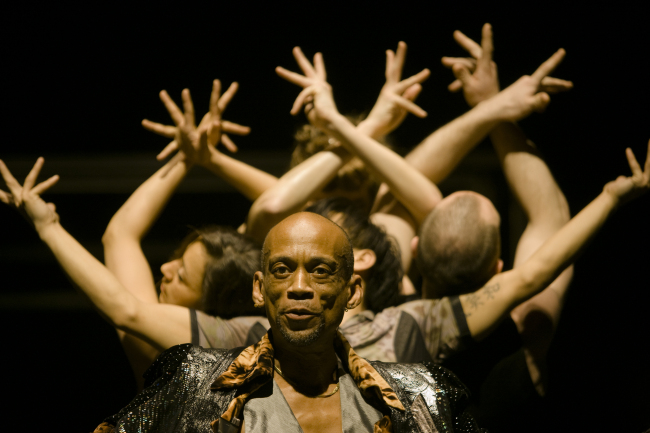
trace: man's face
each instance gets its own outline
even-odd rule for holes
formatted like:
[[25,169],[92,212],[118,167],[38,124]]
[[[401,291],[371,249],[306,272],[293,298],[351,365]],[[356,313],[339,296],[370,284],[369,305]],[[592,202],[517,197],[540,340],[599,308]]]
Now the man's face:
[[270,232],[265,244],[265,252],[264,269],[256,274],[254,290],[262,294],[270,323],[275,336],[279,333],[286,342],[298,346],[308,346],[325,336],[324,341],[330,341],[342,319],[343,313],[350,299],[350,280],[346,278],[344,268],[344,256],[347,240],[338,228],[324,218],[314,214],[303,213],[283,221]]

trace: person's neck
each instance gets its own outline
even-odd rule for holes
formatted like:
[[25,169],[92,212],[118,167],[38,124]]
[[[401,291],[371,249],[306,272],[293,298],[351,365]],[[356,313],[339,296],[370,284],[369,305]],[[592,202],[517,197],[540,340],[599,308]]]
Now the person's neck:
[[422,299],[436,299],[435,294],[436,292],[434,287],[431,283],[431,282],[426,279],[423,279],[421,292],[422,290]]
[[326,391],[329,385],[333,383],[338,364],[337,356],[334,350],[333,340],[329,345],[311,348],[290,346],[282,343],[278,344],[276,339],[274,350],[275,365],[280,369],[282,377],[299,392],[309,395],[319,395]]

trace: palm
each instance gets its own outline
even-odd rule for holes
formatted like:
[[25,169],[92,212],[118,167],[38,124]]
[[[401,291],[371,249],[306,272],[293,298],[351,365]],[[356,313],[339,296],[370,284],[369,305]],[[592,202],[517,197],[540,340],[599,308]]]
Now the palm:
[[34,185],[44,162],[43,157],[38,159],[22,185],[16,180],[4,163],[0,160],[0,173],[11,193],[0,191],[0,200],[9,205],[15,208],[33,224],[37,230],[42,227],[53,222],[57,222],[59,218],[52,203],[47,203],[41,199],[40,194],[44,192],[58,181],[58,176],[54,176],[36,185]]

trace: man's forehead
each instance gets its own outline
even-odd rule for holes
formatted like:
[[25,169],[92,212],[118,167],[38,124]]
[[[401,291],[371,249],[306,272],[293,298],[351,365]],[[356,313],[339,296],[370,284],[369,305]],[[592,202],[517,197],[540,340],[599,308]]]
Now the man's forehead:
[[267,238],[264,247],[265,256],[271,256],[302,253],[319,254],[333,258],[341,255],[347,243],[347,239],[340,229],[330,221],[316,214],[307,214],[300,217],[286,219],[272,229]]

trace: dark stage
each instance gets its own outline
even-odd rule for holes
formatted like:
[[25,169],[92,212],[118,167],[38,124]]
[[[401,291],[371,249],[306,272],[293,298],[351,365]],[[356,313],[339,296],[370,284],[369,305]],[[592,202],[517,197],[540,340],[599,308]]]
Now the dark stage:
[[[568,54],[553,76],[574,81],[573,91],[552,96],[548,109],[521,122],[522,127],[541,150],[575,214],[599,193],[605,183],[629,171],[624,149],[631,146],[640,161],[646,157],[650,111],[649,59],[650,25],[639,3],[619,2],[601,10],[564,4],[528,3],[489,6],[485,4],[404,2],[262,4],[176,3],[172,6],[46,5],[31,3],[3,7],[3,131],[0,157],[21,181],[38,156],[46,157],[41,180],[58,173],[62,179],[44,198],[55,203],[63,226],[101,261],[101,237],[110,218],[132,191],[160,166],[154,157],[168,141],[144,130],[139,123],[144,118],[166,123],[169,118],[157,95],[164,88],[179,103],[182,88],[190,88],[198,114],[207,109],[212,80],[219,77],[225,86],[237,80],[241,87],[224,118],[252,127],[250,136],[234,138],[241,151],[234,156],[279,176],[288,168],[293,133],[305,118],[288,114],[299,90],[274,74],[278,65],[297,71],[290,49],[299,44],[308,56],[321,50],[339,110],[344,113],[369,111],[384,81],[385,49],[395,49],[400,39],[408,43],[405,77],[428,67],[432,72],[417,103],[430,114],[423,120],[410,115],[391,140],[403,154],[429,134],[467,109],[462,96],[446,91],[453,74],[442,66],[439,58],[464,54],[451,37],[456,28],[477,39],[483,22],[492,23],[502,88],[532,71],[561,46]],[[5,399],[2,410],[11,430],[91,431],[101,420],[126,404],[136,391],[130,369],[114,331],[73,288],[29,224],[4,205],[0,209],[0,305],[3,327],[9,335],[4,344]],[[620,208],[576,263],[575,275],[551,351],[547,422],[555,432],[592,431],[642,432],[650,428],[648,290],[650,195]],[[243,222],[250,203],[222,181],[198,167],[181,187],[143,244],[154,270],[158,270],[190,226],[216,223],[237,226]],[[495,155],[487,141],[441,186],[444,194],[463,188],[484,188],[503,215],[504,260],[511,263],[514,243],[522,228],[521,212],[514,208]]]

